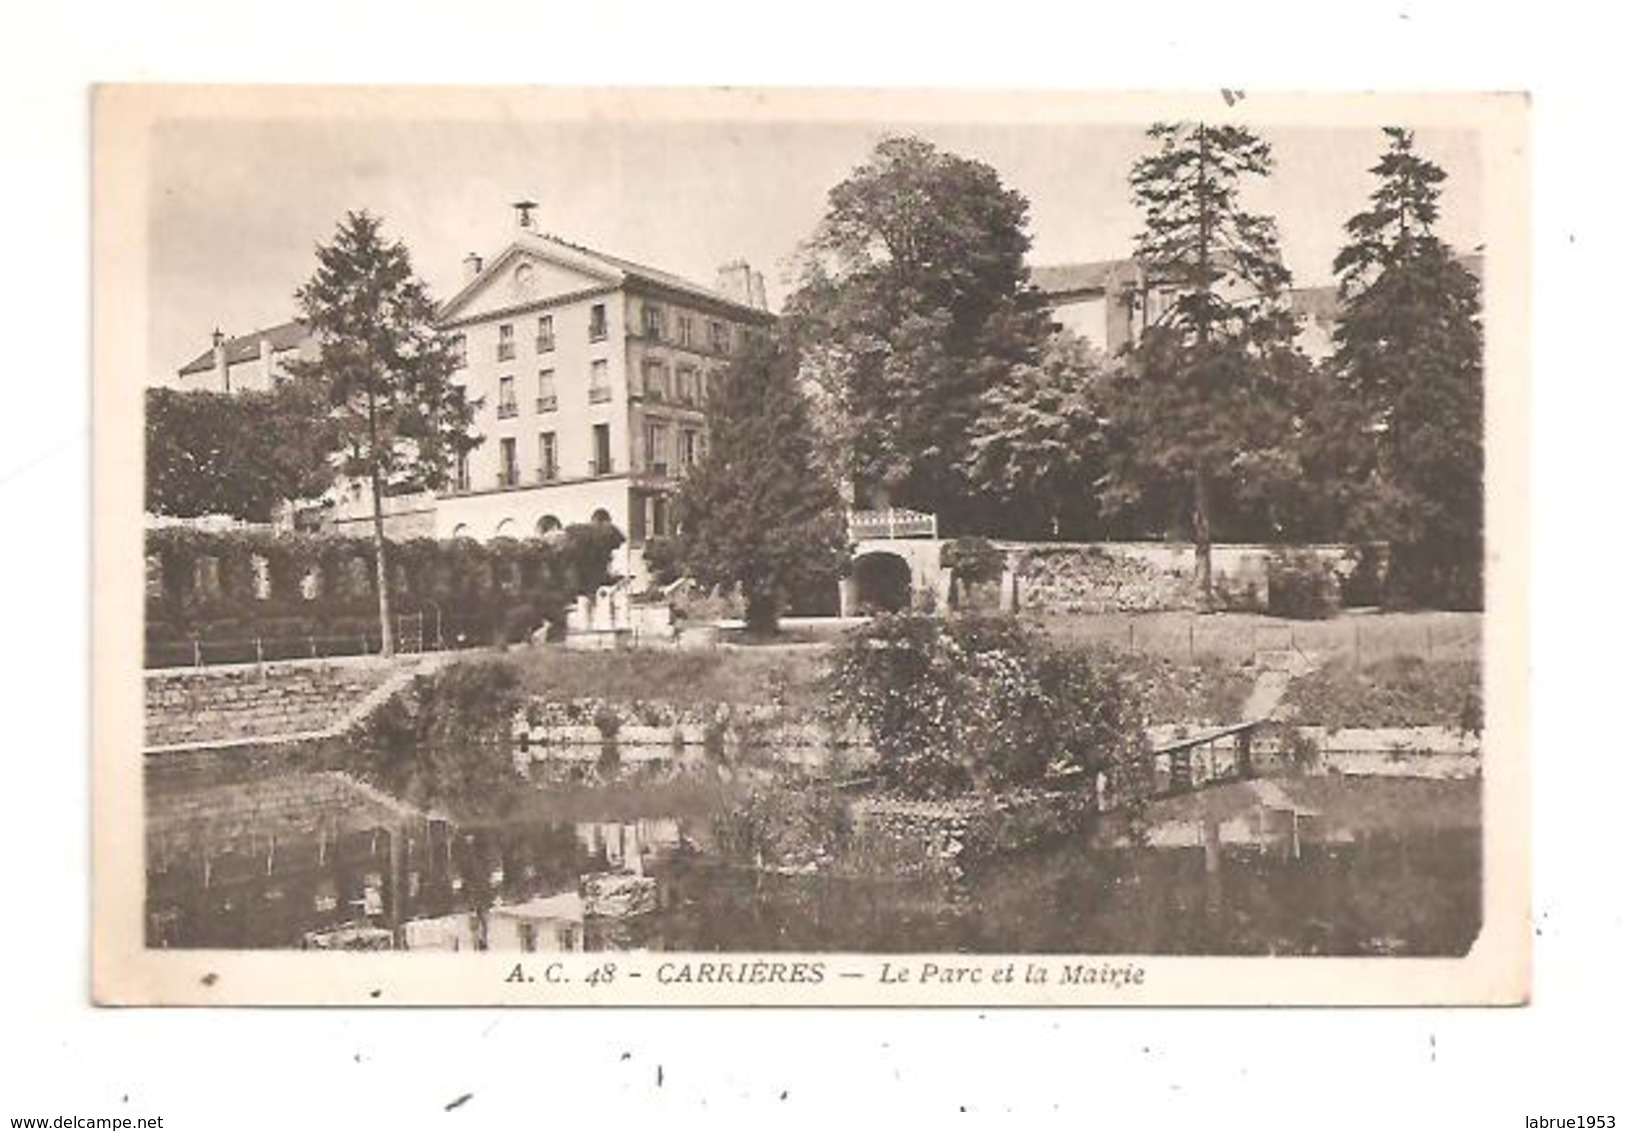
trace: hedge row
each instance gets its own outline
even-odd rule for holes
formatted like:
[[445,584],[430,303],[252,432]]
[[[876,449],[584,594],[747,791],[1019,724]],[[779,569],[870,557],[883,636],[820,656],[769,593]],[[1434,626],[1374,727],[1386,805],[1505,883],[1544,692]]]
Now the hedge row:
[[[148,643],[195,639],[278,639],[348,633],[377,615],[377,586],[373,542],[366,538],[237,532],[215,533],[182,528],[148,531],[146,620]],[[577,524],[544,539],[446,540],[419,538],[391,542],[388,556],[392,605],[401,614],[428,613],[448,637],[461,635],[476,643],[529,631],[545,622],[561,624],[565,608],[577,594],[590,592],[608,580],[613,552],[625,539],[609,524]]]

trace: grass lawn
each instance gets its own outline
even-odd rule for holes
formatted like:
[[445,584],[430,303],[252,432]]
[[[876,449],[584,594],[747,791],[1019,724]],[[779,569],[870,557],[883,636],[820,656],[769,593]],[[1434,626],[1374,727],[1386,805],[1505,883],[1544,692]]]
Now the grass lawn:
[[1365,663],[1404,655],[1434,660],[1476,661],[1479,657],[1482,614],[1471,612],[1440,612],[1391,613],[1351,612],[1325,621],[1295,621],[1249,613],[1194,614],[1189,612],[1081,614],[1029,614],[1026,618],[1061,644],[1105,644],[1133,654],[1145,653],[1190,662],[1212,659],[1243,663],[1257,652],[1293,649]]
[[553,647],[511,651],[505,658],[518,669],[524,693],[555,700],[594,698],[614,702],[660,700],[681,707],[698,707],[711,703],[769,705],[778,701],[793,710],[811,710],[824,705],[825,650],[815,648],[765,646],[694,651],[572,651]]
[[1282,706],[1293,710],[1295,721],[1337,728],[1434,725],[1474,729],[1482,726],[1481,667],[1476,661],[1447,660],[1430,662],[1413,657],[1397,657],[1358,667],[1348,660],[1338,660],[1290,682]]

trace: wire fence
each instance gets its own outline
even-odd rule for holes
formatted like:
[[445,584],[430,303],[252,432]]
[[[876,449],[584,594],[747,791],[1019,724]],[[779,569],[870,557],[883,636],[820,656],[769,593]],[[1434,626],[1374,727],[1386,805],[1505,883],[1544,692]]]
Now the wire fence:
[[[376,629],[340,633],[226,638],[150,639],[145,642],[145,668],[198,667],[265,663],[283,661],[372,656],[382,653],[381,633]],[[441,624],[435,616],[415,613],[398,616],[394,644],[398,654],[471,646],[485,641],[472,639],[452,623]]]

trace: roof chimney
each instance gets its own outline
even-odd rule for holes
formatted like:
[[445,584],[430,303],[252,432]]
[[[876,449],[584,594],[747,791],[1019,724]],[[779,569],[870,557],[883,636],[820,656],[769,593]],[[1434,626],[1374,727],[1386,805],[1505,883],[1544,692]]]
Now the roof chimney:
[[717,271],[716,290],[726,297],[742,305],[751,306],[751,273],[748,264],[741,259],[720,265]]
[[532,230],[535,225],[531,214],[538,206],[536,202],[528,199],[514,202],[512,206],[516,213],[517,225],[520,230]]
[[464,283],[471,282],[478,276],[483,268],[483,259],[476,253],[471,251],[463,260],[464,270]]
[[230,377],[227,354],[226,337],[218,327],[214,331],[212,337],[212,365],[215,376],[219,384],[219,391],[230,392]]
[[763,275],[760,271],[752,271],[750,278],[750,305],[756,309],[764,311],[768,310],[765,288],[765,281]]

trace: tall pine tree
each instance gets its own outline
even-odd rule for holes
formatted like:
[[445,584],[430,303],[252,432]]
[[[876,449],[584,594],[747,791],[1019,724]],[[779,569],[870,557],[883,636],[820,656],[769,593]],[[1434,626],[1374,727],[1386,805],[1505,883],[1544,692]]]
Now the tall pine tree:
[[708,402],[710,429],[706,454],[682,485],[677,501],[678,532],[675,551],[679,567],[707,586],[739,586],[745,598],[747,628],[758,633],[776,632],[780,611],[798,587],[833,576],[845,546],[838,494],[832,482],[820,472],[808,406],[800,385],[797,353],[775,337],[752,338],[727,370]]
[[1118,394],[1107,409],[1117,436],[1107,480],[1107,505],[1129,510],[1183,482],[1189,503],[1189,524],[1197,552],[1198,579],[1205,601],[1212,602],[1211,552],[1216,493],[1241,501],[1267,501],[1273,489],[1290,479],[1294,462],[1290,385],[1298,366],[1291,353],[1294,325],[1285,298],[1291,276],[1282,261],[1273,219],[1244,209],[1240,190],[1247,179],[1268,176],[1274,163],[1268,144],[1244,127],[1198,123],[1157,124],[1147,132],[1155,150],[1135,163],[1130,177],[1133,200],[1144,216],[1135,254],[1144,274],[1143,331],[1130,356],[1133,380],[1112,383]]
[[319,358],[289,364],[297,380],[316,382],[325,393],[343,474],[370,485],[382,652],[389,656],[395,650],[382,500],[390,489],[443,487],[459,455],[477,442],[469,436],[473,410],[460,385],[451,379],[457,363],[450,342],[434,330],[435,304],[423,283],[414,275],[406,246],[383,238],[381,220],[364,211],[347,213],[331,244],[317,247],[317,272],[296,294],[302,317],[320,348]]
[[1343,471],[1352,485],[1354,533],[1391,542],[1390,599],[1475,608],[1482,603],[1484,426],[1481,309],[1478,280],[1434,231],[1445,173],[1416,152],[1411,131],[1389,127],[1387,150],[1371,171],[1379,180],[1368,207],[1345,224],[1348,242],[1335,259],[1343,312],[1336,333],[1332,372],[1347,411],[1348,461]]

